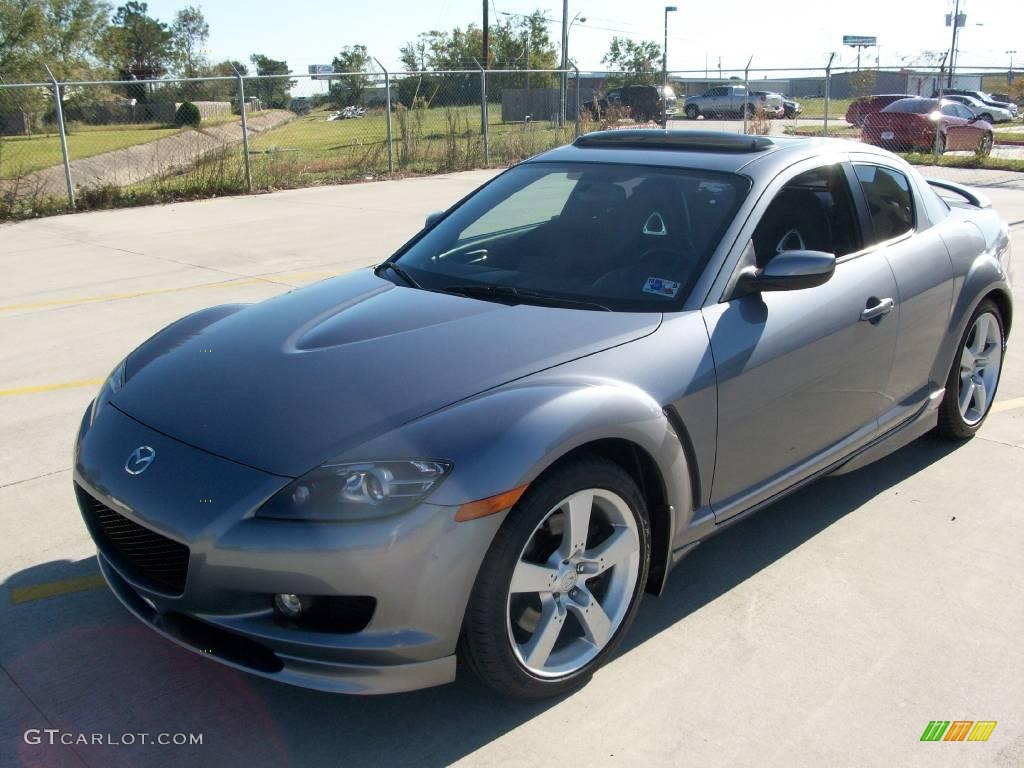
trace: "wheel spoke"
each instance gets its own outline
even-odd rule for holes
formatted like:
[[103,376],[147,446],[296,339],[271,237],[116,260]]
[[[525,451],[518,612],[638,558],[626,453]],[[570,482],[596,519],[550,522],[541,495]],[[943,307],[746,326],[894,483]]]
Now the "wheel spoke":
[[626,527],[616,527],[615,531],[603,542],[591,549],[584,552],[585,577],[589,578],[597,575],[618,564],[633,554],[637,547],[637,543]]
[[560,549],[561,554],[567,558],[585,549],[588,533],[594,498],[592,491],[586,490],[570,496],[564,512],[565,521]]
[[980,418],[986,412],[988,401],[988,396],[984,381],[979,377],[978,381],[974,383],[974,406]]
[[587,589],[580,587],[575,602],[569,602],[569,607],[577,617],[584,631],[587,640],[597,648],[601,648],[609,641],[612,631],[612,625],[611,620],[604,609]]
[[520,560],[514,570],[510,589],[510,593],[549,593],[553,591],[558,579],[558,570],[553,568]]
[[969,408],[974,397],[975,389],[975,384],[972,380],[962,385],[959,403],[961,414],[966,415],[968,408]]
[[566,613],[560,602],[549,596],[545,596],[542,600],[543,607],[537,628],[527,643],[521,647],[523,657],[527,664],[536,668],[543,667],[547,661],[564,624]]
[[974,370],[976,357],[967,345],[965,345],[961,356],[960,368],[962,372],[965,371],[970,372]]
[[972,353],[976,356],[982,354],[985,348],[988,337],[990,320],[988,314],[982,314],[977,319],[975,323],[975,333],[973,343],[970,345]]

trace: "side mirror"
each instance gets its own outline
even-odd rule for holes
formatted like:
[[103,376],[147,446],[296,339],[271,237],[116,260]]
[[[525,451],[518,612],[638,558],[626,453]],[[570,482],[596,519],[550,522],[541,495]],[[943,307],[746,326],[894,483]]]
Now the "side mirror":
[[427,215],[425,222],[425,228],[428,229],[430,228],[439,220],[445,215],[445,211],[436,211]]
[[808,250],[781,251],[762,269],[749,267],[741,273],[736,288],[742,294],[758,292],[797,290],[819,286],[828,281],[835,271],[836,261],[834,254]]

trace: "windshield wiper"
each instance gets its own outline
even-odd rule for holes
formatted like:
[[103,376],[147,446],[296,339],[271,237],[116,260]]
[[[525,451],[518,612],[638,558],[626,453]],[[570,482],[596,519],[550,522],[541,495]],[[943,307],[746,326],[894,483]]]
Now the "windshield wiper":
[[469,284],[459,284],[442,288],[440,292],[455,294],[477,299],[503,301],[513,304],[527,304],[543,306],[574,308],[583,308],[604,311],[612,311],[609,307],[593,301],[573,299],[519,289],[513,286],[505,285]]
[[391,261],[387,261],[377,267],[375,273],[389,269],[401,278],[408,286],[416,288],[422,287],[407,273],[405,269],[399,266],[395,263]]

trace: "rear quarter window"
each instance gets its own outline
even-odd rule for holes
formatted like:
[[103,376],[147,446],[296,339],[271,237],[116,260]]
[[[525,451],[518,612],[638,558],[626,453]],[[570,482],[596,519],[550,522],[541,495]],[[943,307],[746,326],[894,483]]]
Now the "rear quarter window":
[[856,164],[854,168],[868,205],[874,233],[867,245],[894,239],[915,229],[915,215],[914,202],[909,181],[903,173],[889,168],[868,164]]

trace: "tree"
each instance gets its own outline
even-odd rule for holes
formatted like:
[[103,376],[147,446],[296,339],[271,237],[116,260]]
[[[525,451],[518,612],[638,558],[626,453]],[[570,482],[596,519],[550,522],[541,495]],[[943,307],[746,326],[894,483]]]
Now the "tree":
[[0,72],[9,82],[26,81],[38,81],[45,78],[45,72],[42,67],[42,38],[46,21],[39,3],[32,0],[0,0]]
[[250,60],[255,68],[255,74],[260,76],[269,75],[276,76],[254,81],[253,94],[258,96],[265,106],[273,108],[287,108],[290,101],[290,90],[297,82],[284,76],[290,74],[290,70],[286,61],[272,59],[262,54],[251,54]]
[[84,78],[92,71],[98,42],[103,38],[109,25],[110,4],[99,0],[45,0],[41,5],[45,23],[42,39],[43,55],[48,59],[55,74],[59,79]]
[[[143,80],[159,78],[165,74],[173,55],[172,36],[167,25],[148,15],[147,3],[131,0],[116,11],[112,20],[112,26],[108,28],[101,45],[101,51],[104,58],[123,80]],[[128,86],[129,95],[145,102],[152,89],[138,86]]]
[[619,86],[624,85],[654,83],[660,70],[661,47],[653,41],[635,41],[631,39],[614,36],[611,40],[608,51],[601,61],[611,69],[623,74],[607,78],[610,85]]
[[207,62],[203,49],[209,38],[209,27],[199,7],[187,6],[178,11],[171,27],[175,62],[181,75],[188,78],[197,77],[201,67]]
[[232,80],[209,80],[199,84],[198,94],[203,99],[214,101],[230,101],[233,109],[238,109],[238,102],[239,98],[236,71],[244,76],[248,74],[248,67],[242,62],[229,60],[225,60],[212,65],[200,65],[199,76],[204,77],[228,77]]
[[[471,23],[465,30],[457,27],[449,32],[436,30],[420,33],[416,41],[406,43],[401,49],[401,59],[407,71],[475,69],[482,49],[482,31]],[[452,74],[440,76],[421,76],[417,78],[405,78],[399,82],[399,97],[402,103],[409,106],[421,99],[428,104],[433,104],[438,98],[438,105],[460,105],[472,103],[480,98],[480,79],[478,74]]]
[[371,79],[365,73],[371,70],[371,58],[368,53],[366,46],[360,45],[344,46],[332,62],[334,72],[353,73],[352,75],[332,80],[329,89],[331,100],[337,107],[342,108],[360,103],[364,94],[372,85]]

